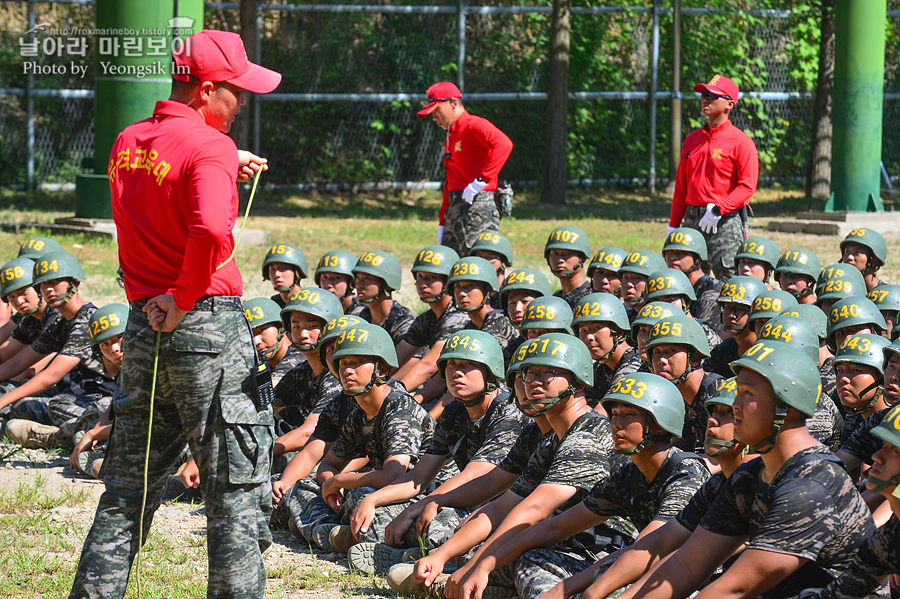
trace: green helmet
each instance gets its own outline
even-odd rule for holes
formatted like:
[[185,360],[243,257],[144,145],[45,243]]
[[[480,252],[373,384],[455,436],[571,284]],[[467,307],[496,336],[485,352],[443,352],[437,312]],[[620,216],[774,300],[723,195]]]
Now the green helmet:
[[[280,312],[282,324],[288,333],[291,329],[291,312],[299,312],[320,318],[326,323],[343,315],[344,311],[340,301],[331,293],[326,290],[315,287],[296,290],[290,297],[288,302]],[[303,350],[314,349],[314,346]]]
[[751,305],[751,309],[748,321],[749,322],[765,318],[773,318],[786,308],[796,306],[798,302],[794,296],[787,292],[779,290],[767,290],[758,294],[754,299]]
[[870,334],[858,334],[846,338],[835,354],[833,366],[842,363],[852,363],[871,367],[877,370],[879,375],[883,375],[884,365],[884,350],[891,345],[890,341],[880,335]]
[[767,290],[766,285],[754,277],[740,276],[730,277],[723,285],[717,300],[718,304],[730,303],[744,305],[750,307],[757,296]]
[[709,407],[715,405],[723,405],[732,407],[737,394],[736,376],[718,381],[716,389],[712,396],[705,402],[704,406],[709,411]]
[[702,262],[708,260],[708,254],[706,241],[701,232],[691,228],[677,228],[667,235],[661,254],[665,256],[666,251],[675,250],[689,252],[697,255]]
[[432,245],[424,248],[417,255],[411,269],[413,276],[419,272],[441,275],[449,277],[452,266],[460,259],[455,250],[447,246],[439,245]]
[[475,330],[461,330],[450,336],[444,344],[437,360],[438,375],[446,379],[446,366],[448,361],[452,359],[474,362],[485,366],[488,371],[484,392],[480,397],[467,401],[456,399],[468,407],[480,404],[484,395],[493,391],[497,388],[497,383],[505,379],[504,364],[504,358],[501,346],[494,336],[486,332]]
[[112,303],[95,310],[90,319],[88,325],[90,337],[90,343],[92,347],[96,347],[104,341],[112,338],[125,332],[129,313],[129,309],[126,305],[119,303]]
[[[879,424],[875,427],[871,429],[871,434],[880,440],[895,446],[900,447],[900,404],[890,409]],[[886,480],[879,479],[869,474],[867,478],[867,488],[873,492],[878,493],[885,490],[890,487],[900,484],[900,474],[894,476]]]
[[629,272],[649,277],[652,274],[667,268],[664,258],[657,253],[649,250],[636,250],[628,254],[622,264],[619,270],[620,275]]
[[882,284],[870,291],[867,296],[878,308],[882,312],[889,311],[900,312],[900,285]]
[[696,294],[693,287],[685,273],[676,269],[666,268],[650,275],[647,281],[644,293],[647,301],[661,300],[668,297],[679,296],[691,301],[696,301]]
[[783,274],[787,273],[801,275],[808,277],[815,282],[821,271],[820,261],[813,251],[801,248],[791,249],[781,254],[775,269],[775,275],[776,281]]
[[[449,278],[446,284],[447,291],[452,295],[454,283],[465,281],[473,281],[481,283],[487,286],[490,291],[497,291],[497,274],[490,262],[482,258],[471,256],[461,259],[453,264]],[[466,309],[466,311],[472,311],[480,309],[485,303],[489,301],[489,293],[485,291],[483,300],[480,305]]]
[[819,339],[810,323],[797,316],[775,316],[762,326],[758,339],[763,340],[769,339],[784,342],[799,348],[815,362],[819,364]]
[[596,253],[590,263],[587,270],[587,276],[592,277],[595,270],[599,268],[614,272],[618,272],[623,262],[629,253],[626,250],[612,246],[603,248]]
[[824,268],[817,279],[815,292],[818,304],[821,300],[838,300],[857,295],[864,295],[866,288],[864,280],[859,270],[854,267],[839,263],[835,263]]
[[[522,345],[527,347],[525,356],[521,363],[521,370],[531,367],[542,366],[555,368],[566,371],[572,374],[576,382],[586,386],[592,386],[594,380],[593,363],[589,350],[581,340],[574,336],[562,333],[546,333]],[[536,400],[527,400],[532,409],[535,405],[545,405],[541,410],[534,410],[538,415],[550,409],[560,400],[575,394],[575,384],[568,387],[555,398],[546,397]]]
[[620,333],[628,333],[630,328],[628,316],[625,307],[619,299],[612,294],[599,292],[595,292],[584,297],[575,305],[573,325],[576,329],[581,323],[592,322],[605,322],[610,323],[616,327]]
[[528,305],[521,324],[521,330],[538,329],[561,329],[572,335],[572,327],[573,313],[569,304],[561,298],[552,295],[537,298]]
[[526,356],[529,342],[524,342],[513,353],[506,371],[505,378],[507,386],[510,390],[514,390],[514,380],[515,374],[519,372],[521,368],[522,362]]
[[393,368],[398,368],[398,361],[394,344],[389,334],[381,327],[368,323],[364,323],[343,329],[337,339],[332,357],[332,366],[335,372],[339,372],[339,358],[358,356],[374,358],[376,362],[376,367],[370,380],[365,387],[357,389],[344,389],[345,393],[352,395],[357,395],[370,391],[375,384],[386,384],[387,380],[379,375],[377,364],[382,362]]
[[334,273],[346,276],[353,280],[353,274],[352,269],[356,262],[356,258],[350,252],[339,250],[334,250],[325,253],[320,259],[316,267],[314,278],[315,286],[320,286],[320,278],[323,273]]
[[737,375],[745,367],[765,377],[771,385],[777,399],[809,416],[815,413],[817,402],[821,392],[821,378],[817,364],[800,349],[784,342],[770,340],[759,340],[738,359],[731,363],[731,369]]
[[323,327],[318,340],[317,352],[320,362],[326,365],[325,352],[327,348],[327,342],[336,339],[344,329],[356,327],[362,324],[366,324],[366,321],[356,316],[350,315],[344,315],[331,320]]
[[385,291],[388,292],[401,288],[402,270],[399,261],[392,255],[386,252],[376,251],[371,251],[361,255],[352,270],[352,274],[363,273],[382,279],[385,284]]
[[[601,401],[605,410],[610,414],[614,403],[621,403],[636,407],[650,414],[657,425],[673,437],[681,437],[684,425],[685,404],[681,394],[675,385],[661,377],[649,373],[635,372],[620,379],[613,385]],[[621,453],[638,453],[651,438],[646,426],[643,440],[636,450]]]
[[589,260],[591,256],[590,244],[587,235],[584,230],[579,227],[572,225],[564,225],[553,230],[547,240],[544,250],[544,256],[545,260],[549,260],[549,255],[551,250],[570,250],[581,254],[583,261]]
[[772,241],[763,237],[750,237],[742,243],[735,257],[734,263],[736,268],[741,259],[749,259],[761,262],[767,266],[767,272],[770,272],[776,268],[780,256],[780,252],[776,244]]
[[287,243],[276,243],[267,252],[261,268],[263,280],[269,280],[268,268],[271,263],[284,263],[294,267],[296,279],[294,283],[299,285],[299,281],[307,277],[308,269],[307,263],[305,255],[301,249],[295,245]]
[[[474,256],[476,251],[487,251],[495,253],[501,256],[501,261],[505,267],[511,267],[513,264],[513,250],[510,241],[504,236],[496,232],[486,232],[479,235],[472,247],[469,254]],[[456,261],[454,259],[451,264]]]
[[671,303],[657,301],[645,304],[637,314],[631,325],[631,339],[636,341],[638,330],[640,326],[653,326],[661,320],[672,316],[683,315],[683,311]]
[[4,302],[8,303],[7,296],[11,293],[32,286],[32,280],[34,263],[31,259],[20,257],[6,263],[0,269],[0,297]]
[[655,323],[651,330],[647,348],[648,354],[652,354],[652,347],[664,344],[674,344],[688,346],[704,358],[710,356],[709,342],[701,325],[695,320],[684,315],[677,314],[670,317],[664,318]]
[[550,284],[545,275],[535,269],[527,268],[518,268],[509,272],[504,279],[499,291],[501,308],[506,312],[508,304],[508,296],[510,292],[518,290],[525,290],[534,293],[535,297],[539,297],[552,295],[552,290]]
[[841,300],[833,305],[828,316],[828,328],[826,334],[826,344],[831,351],[835,352],[837,348],[835,342],[835,332],[845,328],[862,325],[869,325],[878,332],[886,331],[887,326],[883,316],[873,302],[867,298],[859,296],[853,296]]
[[17,257],[30,259],[34,261],[45,254],[52,252],[64,251],[57,241],[47,237],[35,237],[27,240],[21,245]]
[[63,251],[47,252],[39,257],[34,263],[32,275],[32,285],[37,286],[46,281],[64,278],[74,279],[80,283],[87,279],[78,260],[70,253]]
[[847,244],[852,243],[865,247],[869,250],[870,261],[874,258],[876,263],[875,270],[886,263],[887,255],[887,250],[885,241],[881,234],[872,229],[864,228],[856,228],[850,232],[840,244],[840,249],[842,254]]
[[264,297],[259,297],[243,302],[243,308],[249,325],[251,329],[268,324],[273,324],[279,327],[283,327],[283,322],[281,316],[281,308],[271,299]]
[[827,331],[827,317],[823,311],[815,305],[803,304],[799,304],[785,309],[780,312],[778,316],[792,316],[801,318],[807,322],[812,326],[814,332],[819,339],[825,339]]

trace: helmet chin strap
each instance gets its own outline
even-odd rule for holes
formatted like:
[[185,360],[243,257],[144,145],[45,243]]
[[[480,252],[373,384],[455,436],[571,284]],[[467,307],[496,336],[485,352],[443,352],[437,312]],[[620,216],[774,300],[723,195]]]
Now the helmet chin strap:
[[771,451],[775,446],[782,427],[783,428],[788,408],[782,405],[777,405],[775,409],[775,416],[773,421],[772,432],[770,436],[755,444],[749,446],[754,453],[765,454]]
[[27,310],[22,313],[25,316],[30,316],[34,314],[40,310],[43,304],[43,299],[40,293],[38,293],[38,303],[34,308]]
[[483,299],[481,303],[476,306],[472,306],[464,308],[457,306],[461,311],[468,313],[480,310],[489,300],[489,295],[488,291],[482,288],[483,294]]
[[[599,358],[598,361],[602,361],[607,359],[611,357],[616,351],[621,341],[624,341],[624,336],[616,335],[613,338],[613,346],[611,350],[605,355]],[[622,339],[619,338],[622,337]]]
[[298,351],[303,352],[312,352],[316,351],[319,345],[318,341],[314,343],[307,345],[295,343],[292,343],[293,347],[297,349]]
[[720,456],[726,452],[738,442],[734,439],[727,441],[719,439],[707,439],[703,441],[705,445],[710,445],[720,447],[713,452],[706,452],[707,457],[716,457]]
[[376,361],[373,373],[367,385],[358,389],[348,389],[344,388],[345,393],[352,396],[356,396],[364,394],[370,391],[376,384],[385,385],[388,381],[379,375],[380,362]]
[[[574,385],[572,383],[557,395],[559,396],[553,397],[545,397],[534,400],[530,399],[526,399],[526,401],[533,411],[535,416],[543,414],[551,409],[560,401],[574,395],[576,390]],[[544,405],[544,407],[540,409],[533,407],[537,405]]]
[[883,395],[883,378],[874,382],[865,388],[860,394],[860,398],[875,388],[876,391],[872,398],[863,409],[850,408],[845,406],[848,413],[856,415],[860,415],[869,411],[878,401]]
[[453,398],[466,407],[474,407],[480,405],[488,395],[497,389],[497,385],[492,382],[487,382],[483,390],[474,398],[470,400],[465,400],[458,398]]
[[880,493],[890,487],[900,484],[900,474],[894,476],[886,480],[877,478],[868,473],[866,481],[868,485],[872,485],[871,491],[875,493]]
[[552,265],[548,262],[548,267],[549,265],[553,274],[559,277],[568,277],[573,275],[578,269],[583,267],[584,259],[580,258],[578,264],[573,269],[569,270],[560,270],[554,269]]
[[677,387],[684,383],[690,373],[694,370],[691,364],[692,356],[693,352],[689,351],[687,353],[687,364],[683,373],[676,379],[671,382]]
[[285,334],[284,330],[280,329],[278,334],[277,341],[272,346],[268,347],[260,352],[260,357],[265,361],[270,361],[275,355],[278,351],[280,347],[281,342]]
[[619,449],[615,449],[614,452],[619,455],[633,455],[639,453],[645,449],[649,443],[653,441],[663,442],[667,442],[671,439],[668,435],[658,434],[653,434],[651,431],[650,426],[645,424],[644,429],[644,434],[642,440],[636,446]]
[[74,285],[70,282],[68,282],[67,292],[63,295],[51,301],[48,301],[48,307],[56,308],[70,301],[74,296],[77,291],[77,285]]

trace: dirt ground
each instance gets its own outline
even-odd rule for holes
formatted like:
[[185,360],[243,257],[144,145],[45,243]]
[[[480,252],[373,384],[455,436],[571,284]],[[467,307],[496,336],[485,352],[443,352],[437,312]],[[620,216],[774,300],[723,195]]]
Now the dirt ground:
[[[369,598],[395,595],[382,579],[348,575],[347,559],[342,554],[327,554],[321,551],[311,552],[310,548],[286,531],[272,530],[275,541],[264,557],[267,571],[270,575],[266,597],[283,599],[341,599],[347,597]],[[68,455],[54,455],[42,450],[26,450],[19,450],[7,460],[0,461],[0,489],[10,492],[22,485],[33,486],[40,482],[42,490],[49,496],[84,493],[88,496],[81,504],[73,507],[61,505],[49,510],[49,519],[54,522],[68,521],[68,539],[74,547],[81,548],[85,536],[75,531],[87,531],[91,525],[98,500],[104,489],[102,481],[87,477],[68,467]],[[189,540],[205,534],[206,522],[202,507],[184,502],[170,502],[162,505],[156,513],[151,533],[161,533],[174,544],[187,544]],[[16,449],[17,445],[0,443],[0,455],[5,455]],[[272,572],[289,572],[284,579],[271,579]],[[70,557],[72,572],[76,567],[78,556],[77,550]],[[287,577],[296,577],[295,581],[287,581]]]

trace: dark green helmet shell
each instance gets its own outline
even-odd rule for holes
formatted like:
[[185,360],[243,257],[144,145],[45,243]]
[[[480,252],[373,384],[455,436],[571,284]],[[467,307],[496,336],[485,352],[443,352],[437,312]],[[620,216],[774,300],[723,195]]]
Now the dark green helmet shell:
[[487,251],[495,253],[501,256],[501,261],[505,267],[511,267],[513,264],[513,250],[510,241],[504,236],[496,232],[489,231],[479,235],[472,247],[469,254],[474,256],[476,251]]
[[275,243],[267,252],[262,265],[262,276],[264,280],[269,280],[268,266],[273,263],[284,263],[294,267],[299,274],[295,284],[299,284],[299,280],[307,277],[308,270],[307,261],[304,253],[298,246],[287,243]]

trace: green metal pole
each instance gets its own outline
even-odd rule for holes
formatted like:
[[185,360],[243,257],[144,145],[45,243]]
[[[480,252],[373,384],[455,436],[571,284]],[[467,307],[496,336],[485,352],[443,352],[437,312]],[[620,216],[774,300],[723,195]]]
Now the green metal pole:
[[880,199],[880,169],[882,142],[883,90],[885,55],[886,0],[837,0],[835,18],[836,23],[833,122],[832,195],[825,206],[825,211],[884,211]]
[[[97,35],[93,41],[97,57],[95,64],[95,147],[93,165],[94,174],[76,176],[76,218],[111,218],[111,200],[106,172],[112,145],[119,132],[128,125],[151,116],[156,102],[168,98],[171,86],[171,60],[175,27],[197,31],[202,30],[203,0],[96,0],[96,28],[100,30],[119,30],[120,35]],[[187,37],[188,31],[179,37]]]

